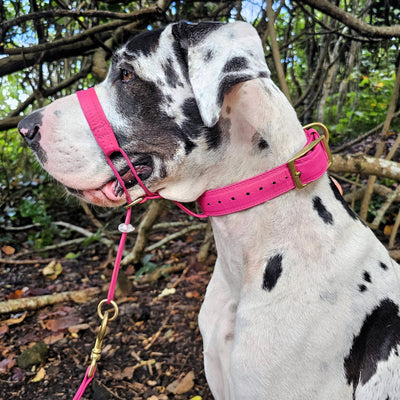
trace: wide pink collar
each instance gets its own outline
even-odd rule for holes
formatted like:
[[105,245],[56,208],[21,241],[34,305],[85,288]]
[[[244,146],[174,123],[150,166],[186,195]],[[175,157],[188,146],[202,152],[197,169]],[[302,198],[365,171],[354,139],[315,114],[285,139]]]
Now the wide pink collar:
[[[332,161],[330,151],[328,144],[327,131],[325,127],[326,133],[320,136],[318,132],[312,128],[303,130],[307,137],[307,142],[304,148],[286,163],[251,178],[217,189],[206,191],[197,201],[206,216],[217,216],[229,214],[244,210],[258,205],[268,201],[296,188],[301,189],[322,176],[330,166]],[[323,126],[321,123],[316,125]]]
[[[207,191],[201,195],[197,202],[204,213],[196,214],[179,202],[173,201],[176,205],[190,215],[201,218],[231,214],[251,208],[277,197],[295,188],[302,188],[321,177],[331,165],[332,159],[328,144],[328,131],[326,127],[319,123],[307,125],[304,130],[307,140],[306,146],[286,163],[273,169],[248,179],[220,188]],[[135,204],[162,197],[157,193],[153,193],[149,191],[139,177],[127,156],[118,144],[112,129],[103,111],[94,87],[77,93],[79,102],[95,138],[105,154],[109,164],[125,192],[129,207]],[[132,203],[123,181],[110,159],[110,155],[118,151],[124,156],[138,183],[142,187],[146,194]],[[321,136],[312,126],[320,126],[324,132]]]

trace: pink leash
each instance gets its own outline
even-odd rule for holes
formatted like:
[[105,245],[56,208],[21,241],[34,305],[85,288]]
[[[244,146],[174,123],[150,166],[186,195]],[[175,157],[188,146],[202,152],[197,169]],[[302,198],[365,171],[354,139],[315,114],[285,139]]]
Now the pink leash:
[[[180,208],[189,215],[201,218],[228,214],[244,210],[265,202],[295,188],[301,188],[322,176],[331,164],[331,156],[328,144],[328,131],[324,125],[316,123],[311,125],[323,127],[325,135],[320,136],[316,129],[305,129],[307,140],[306,146],[290,160],[285,164],[249,179],[221,188],[205,192],[197,201],[203,211],[203,214],[196,214],[180,203],[172,201]],[[142,182],[127,155],[118,143],[111,126],[104,113],[94,88],[76,92],[80,104],[94,137],[104,153],[108,163],[124,191],[128,205],[125,222],[117,227],[122,233],[116,257],[107,299],[101,301],[98,306],[98,315],[102,321],[91,356],[91,364],[87,369],[82,383],[72,400],[80,400],[87,387],[93,379],[96,369],[96,363],[100,359],[102,343],[105,335],[108,322],[114,320],[118,314],[118,307],[113,299],[127,234],[135,229],[130,223],[131,217],[131,207],[135,204],[144,202],[148,200],[161,198],[160,194],[150,192]],[[124,158],[145,195],[136,200],[132,201],[122,178],[110,159],[111,154],[120,153]],[[113,314],[109,316],[110,310],[103,313],[102,308],[104,304],[112,305]]]

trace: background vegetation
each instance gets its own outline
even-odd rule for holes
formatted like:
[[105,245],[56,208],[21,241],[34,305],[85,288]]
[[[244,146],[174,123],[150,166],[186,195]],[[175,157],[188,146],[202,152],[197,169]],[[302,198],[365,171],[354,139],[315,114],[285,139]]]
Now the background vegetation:
[[[392,159],[398,167],[397,141],[399,124],[396,118],[398,107],[396,79],[399,66],[400,4],[397,0],[336,0],[226,1],[148,1],[88,0],[81,2],[70,0],[1,0],[0,5],[0,201],[0,224],[4,229],[0,244],[13,244],[13,228],[32,224],[40,228],[29,233],[31,244],[41,247],[51,244],[55,234],[62,235],[61,229],[54,225],[55,213],[66,206],[82,212],[77,201],[64,196],[63,190],[38,168],[30,152],[25,149],[16,130],[17,123],[23,116],[59,97],[95,84],[105,78],[111,53],[132,35],[183,19],[193,21],[209,20],[222,21],[244,20],[254,24],[263,41],[266,59],[275,79],[294,105],[302,123],[317,121],[324,122],[330,129],[332,142],[338,149],[333,173],[337,172],[347,185],[347,198],[373,227],[392,234],[390,246],[395,246],[397,208],[399,199],[397,174],[387,175],[379,165],[372,171],[363,163],[365,155]],[[351,165],[341,156],[358,151],[364,153]],[[378,172],[381,177],[376,181],[368,176]]]

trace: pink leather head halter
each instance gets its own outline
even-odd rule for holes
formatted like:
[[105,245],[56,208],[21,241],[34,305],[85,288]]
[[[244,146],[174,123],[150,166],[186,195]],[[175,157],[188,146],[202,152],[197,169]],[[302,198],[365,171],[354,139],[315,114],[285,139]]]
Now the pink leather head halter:
[[[305,133],[307,137],[307,142],[304,148],[285,164],[251,178],[222,188],[206,191],[197,201],[203,211],[203,215],[194,213],[178,202],[174,201],[177,206],[190,215],[201,218],[224,215],[244,210],[263,203],[295,188],[301,188],[321,177],[331,165],[331,156],[328,144],[328,130],[321,124],[316,123],[305,127]],[[94,87],[87,90],[77,92],[79,101],[88,123],[97,142],[103,151],[112,170],[125,193],[128,204],[127,208],[135,203],[142,203],[150,199],[162,198],[158,193],[153,193],[149,191],[139,177],[134,167],[125,152],[119,145],[98,99]],[[138,183],[144,191],[146,195],[132,202],[124,183],[120,175],[110,159],[110,156],[115,153],[122,154]],[[312,126],[321,126],[326,133],[321,136]]]

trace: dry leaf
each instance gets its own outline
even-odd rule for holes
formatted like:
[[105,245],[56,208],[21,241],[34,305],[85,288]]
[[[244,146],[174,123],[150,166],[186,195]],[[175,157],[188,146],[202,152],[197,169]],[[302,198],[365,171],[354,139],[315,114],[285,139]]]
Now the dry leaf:
[[68,331],[72,334],[77,333],[81,330],[85,330],[90,328],[89,324],[86,323],[75,325],[68,327]]
[[31,379],[30,383],[31,382],[38,382],[42,381],[45,377],[46,376],[46,372],[44,368],[40,368],[35,377]]
[[183,378],[181,377],[176,380],[169,385],[167,387],[167,391],[172,393],[175,394],[182,394],[186,393],[192,389],[194,385],[194,380],[195,376],[193,371],[188,372]]
[[385,225],[384,230],[384,235],[389,236],[390,236],[393,230],[394,225]]
[[54,335],[51,335],[43,339],[43,342],[47,345],[49,346],[63,339],[64,337],[64,333],[62,332],[59,333]]
[[21,323],[25,318],[28,314],[28,312],[25,312],[19,316],[15,318],[7,319],[9,320],[2,321],[2,325],[6,325],[10,326],[11,325],[15,325]]
[[0,375],[5,374],[6,374],[15,366],[16,362],[16,361],[13,354],[11,356],[5,359],[0,362]]
[[157,296],[159,297],[163,297],[174,294],[176,293],[176,289],[174,288],[166,288]]
[[45,325],[46,328],[51,331],[56,332],[60,330],[66,329],[70,327],[75,326],[79,324],[84,320],[79,317],[74,315],[71,315],[57,319],[52,319],[47,321]]
[[53,260],[42,270],[42,274],[47,278],[53,280],[54,280],[62,273],[63,269],[62,264]]
[[6,245],[2,247],[1,250],[5,255],[9,256],[14,254],[16,249],[11,246]]

